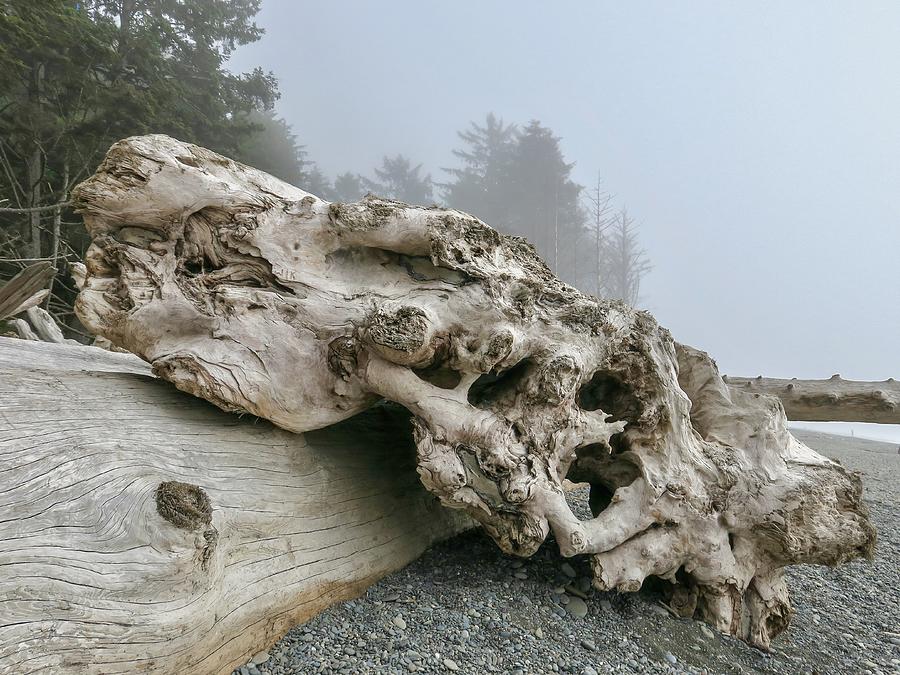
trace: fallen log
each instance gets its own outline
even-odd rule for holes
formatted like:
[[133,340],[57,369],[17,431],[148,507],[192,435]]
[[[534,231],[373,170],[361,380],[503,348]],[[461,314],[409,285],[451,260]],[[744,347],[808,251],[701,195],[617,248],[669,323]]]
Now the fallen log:
[[837,374],[826,380],[809,380],[723,376],[723,380],[730,386],[744,391],[775,396],[781,400],[789,420],[800,421],[830,421],[863,422],[887,424],[900,424],[900,382],[892,378],[879,382],[869,382],[844,380]]
[[226,673],[332,603],[361,594],[370,583],[416,558],[430,543],[468,526],[461,514],[444,509],[419,483],[408,415],[401,408],[380,406],[325,430],[298,436],[256,419],[225,414],[205,402],[178,392],[151,374],[149,366],[136,357],[93,348],[0,338],[0,673],[193,673]]
[[[144,136],[116,143],[94,176],[73,193],[93,241],[86,257],[86,278],[75,309],[88,328],[147,360],[159,376],[225,410],[259,415],[290,431],[305,432],[338,423],[387,398],[411,411],[421,482],[447,506],[470,514],[506,552],[528,557],[552,531],[563,555],[590,555],[596,588],[635,592],[649,576],[669,581],[672,607],[763,648],[788,625],[792,612],[782,569],[796,563],[836,564],[871,553],[876,536],[861,498],[860,478],[798,442],[787,430],[784,410],[775,398],[727,387],[709,355],[676,343],[648,313],[581,294],[558,280],[526,241],[501,235],[477,219],[454,209],[422,208],[371,196],[350,204],[331,203],[215,153],[163,136]],[[570,511],[561,485],[566,476],[590,483],[594,518],[583,522]]]

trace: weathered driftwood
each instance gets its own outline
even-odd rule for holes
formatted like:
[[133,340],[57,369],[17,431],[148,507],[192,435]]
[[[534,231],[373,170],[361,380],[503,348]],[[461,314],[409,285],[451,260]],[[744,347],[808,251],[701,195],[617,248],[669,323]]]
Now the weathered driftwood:
[[47,262],[41,262],[27,267],[11,279],[0,288],[0,320],[17,315],[39,304],[45,300],[50,291],[46,286],[55,274],[56,270]]
[[892,378],[879,382],[846,381],[837,374],[826,380],[808,380],[765,378],[761,377],[749,378],[723,376],[723,380],[732,387],[754,393],[762,393],[778,397],[781,401],[789,420],[865,422],[888,424],[900,424],[900,382]]
[[97,349],[0,338],[0,673],[108,674],[113,673],[227,673],[297,624],[338,600],[358,594],[377,578],[413,560],[430,542],[458,531],[465,521],[442,507],[418,482],[407,413],[382,406],[329,429],[302,435],[285,432],[264,421],[224,414],[206,403],[180,393],[151,375],[149,366],[136,357]]
[[[445,503],[474,517],[505,551],[532,554],[552,530],[564,555],[590,554],[597,588],[635,591],[649,575],[670,580],[673,606],[764,648],[792,615],[781,569],[791,563],[835,564],[871,552],[875,536],[860,498],[860,478],[793,439],[778,399],[728,389],[708,355],[677,345],[648,313],[584,295],[557,280],[524,240],[502,236],[472,216],[454,210],[416,207],[370,196],[354,204],[331,203],[211,152],[164,136],[135,137],[116,144],[94,176],[74,192],[93,240],[77,311],[87,327],[148,360],[160,377],[227,410],[252,412],[298,433],[334,424],[386,397],[413,412],[420,480]],[[567,476],[591,483],[594,519],[580,522],[568,507],[560,483]]]

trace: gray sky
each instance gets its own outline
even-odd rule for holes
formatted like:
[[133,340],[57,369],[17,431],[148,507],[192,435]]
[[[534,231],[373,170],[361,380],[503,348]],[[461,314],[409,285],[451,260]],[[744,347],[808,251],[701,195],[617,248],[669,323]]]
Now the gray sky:
[[347,170],[369,174],[384,154],[405,153],[442,181],[441,167],[451,165],[457,130],[493,111],[512,123],[538,119],[559,134],[578,181],[590,185],[600,171],[609,190],[635,215],[654,268],[643,285],[644,304],[681,341],[711,352],[725,374],[757,375],[881,379],[900,376],[900,2],[630,2],[320,1],[264,0],[259,22],[268,32],[259,43],[241,49],[231,61],[234,71],[259,65],[275,72],[283,95],[277,108],[328,175]]

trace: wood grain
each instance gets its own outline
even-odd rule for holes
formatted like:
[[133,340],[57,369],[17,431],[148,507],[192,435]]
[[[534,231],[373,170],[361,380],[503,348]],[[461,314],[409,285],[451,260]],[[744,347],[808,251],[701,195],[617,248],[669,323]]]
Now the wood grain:
[[[148,366],[135,357],[97,349],[0,339],[0,673],[226,673],[283,635],[291,627],[339,600],[360,594],[370,583],[417,557],[429,543],[463,529],[469,523],[458,513],[443,508],[418,482],[406,412],[381,406],[328,429],[303,435],[291,434],[257,418],[231,416],[151,376]],[[202,488],[212,505],[211,528],[179,529],[158,513],[154,493],[163,481],[177,481]]]

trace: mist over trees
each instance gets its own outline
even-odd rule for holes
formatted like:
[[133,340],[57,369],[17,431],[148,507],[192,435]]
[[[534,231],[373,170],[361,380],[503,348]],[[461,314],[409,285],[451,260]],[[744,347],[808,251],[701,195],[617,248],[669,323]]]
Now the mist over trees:
[[506,233],[524,237],[530,241],[561,279],[586,291],[635,305],[640,301],[640,280],[650,269],[644,250],[639,247],[634,220],[623,210],[617,213],[613,211],[611,195],[603,189],[601,180],[589,191],[570,177],[575,162],[567,162],[560,147],[560,137],[534,119],[522,130],[489,112],[483,124],[474,122],[457,134],[463,145],[453,150],[453,155],[461,161],[462,167],[444,169],[451,179],[440,185],[445,204],[471,213]]
[[424,205],[430,205],[433,201],[433,188],[430,174],[422,176],[422,164],[413,166],[408,158],[398,154],[394,157],[384,157],[381,166],[374,169],[375,179],[363,179],[363,183],[369,191],[382,196],[413,204]]
[[78,328],[70,307],[76,292],[64,264],[82,259],[88,242],[81,220],[68,206],[70,189],[92,173],[113,141],[136,134],[163,133],[222,152],[329,200],[355,201],[368,192],[415,204],[439,203],[469,212],[505,233],[527,238],[562,279],[586,291],[638,304],[641,278],[649,268],[632,216],[613,211],[611,197],[596,186],[587,189],[572,178],[574,163],[563,155],[558,134],[535,119],[519,126],[492,113],[458,131],[459,145],[451,150],[457,166],[442,168],[444,182],[435,181],[422,164],[403,154],[387,154],[376,168],[352,167],[332,178],[319,169],[302,143],[309,140],[272,111],[279,94],[275,76],[260,69],[234,74],[225,67],[234,48],[261,39],[262,31],[254,22],[261,0],[99,0],[80,2],[61,0],[0,0],[0,282],[35,260],[50,260],[61,272],[47,306],[63,322]]

